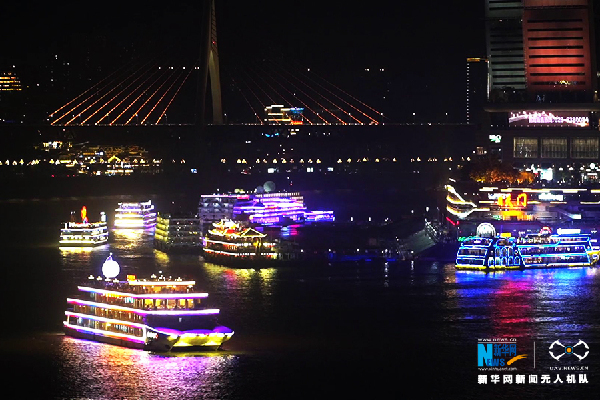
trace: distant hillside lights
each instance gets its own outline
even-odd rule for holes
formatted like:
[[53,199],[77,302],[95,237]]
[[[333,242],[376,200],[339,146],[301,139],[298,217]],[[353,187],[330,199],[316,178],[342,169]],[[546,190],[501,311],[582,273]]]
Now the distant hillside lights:
[[[110,176],[131,174],[135,172],[154,174],[162,172],[163,159],[151,158],[146,150],[137,146],[73,146],[71,142],[51,141],[42,143],[35,148],[39,151],[46,152],[54,157],[39,157],[26,162],[23,159],[0,161],[0,166],[36,166],[43,165],[65,167],[59,173],[63,172],[68,176],[90,175],[95,176],[106,175]],[[185,159],[173,161],[175,163],[185,164]]]

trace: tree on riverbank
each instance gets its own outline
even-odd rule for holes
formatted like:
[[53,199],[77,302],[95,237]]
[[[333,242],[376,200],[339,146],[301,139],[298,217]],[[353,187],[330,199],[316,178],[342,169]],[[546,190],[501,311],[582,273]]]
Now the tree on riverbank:
[[486,157],[473,162],[469,175],[470,178],[475,181],[486,184],[494,184],[505,183],[514,185],[515,184],[532,184],[535,180],[535,176],[533,173],[525,171],[520,171],[512,167],[511,165],[502,163],[496,158],[490,157]]

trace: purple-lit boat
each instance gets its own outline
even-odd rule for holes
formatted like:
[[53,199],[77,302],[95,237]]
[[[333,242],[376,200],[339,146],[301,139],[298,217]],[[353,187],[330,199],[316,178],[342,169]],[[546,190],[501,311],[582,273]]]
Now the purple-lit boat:
[[153,276],[148,280],[140,280],[129,274],[125,282],[115,279],[119,272],[119,265],[109,256],[102,268],[105,278],[90,276],[89,283],[78,287],[79,295],[73,298],[68,298],[69,309],[65,312],[66,318],[63,323],[66,335],[75,337],[134,348],[156,351],[185,350],[218,350],[224,342],[231,338],[234,332],[228,328],[217,324],[218,309],[203,308],[201,303],[209,294],[194,291],[195,281],[183,281],[179,278],[172,280]]

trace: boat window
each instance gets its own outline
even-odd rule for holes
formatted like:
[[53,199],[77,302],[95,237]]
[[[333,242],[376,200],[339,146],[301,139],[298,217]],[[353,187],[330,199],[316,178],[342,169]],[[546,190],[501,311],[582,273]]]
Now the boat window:
[[487,251],[487,249],[483,248],[461,248],[459,251],[459,255],[470,256],[485,256]]
[[186,299],[179,299],[178,302],[179,303],[178,306],[180,308],[185,308],[186,306]]
[[152,308],[154,307],[153,300],[151,299],[145,299],[144,302],[144,307],[147,308]]
[[171,309],[175,308],[176,304],[176,300],[174,299],[168,299],[167,302],[167,309]]

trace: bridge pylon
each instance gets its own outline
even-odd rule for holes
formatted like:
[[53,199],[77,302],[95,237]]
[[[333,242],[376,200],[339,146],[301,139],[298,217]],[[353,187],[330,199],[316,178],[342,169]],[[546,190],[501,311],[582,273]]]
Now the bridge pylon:
[[223,118],[219,64],[215,10],[215,4],[214,0],[203,0],[202,31],[199,84],[199,106],[197,124],[202,125],[206,124],[205,118],[207,102],[208,79],[210,78],[210,87],[212,103],[212,124],[223,124]]

